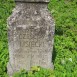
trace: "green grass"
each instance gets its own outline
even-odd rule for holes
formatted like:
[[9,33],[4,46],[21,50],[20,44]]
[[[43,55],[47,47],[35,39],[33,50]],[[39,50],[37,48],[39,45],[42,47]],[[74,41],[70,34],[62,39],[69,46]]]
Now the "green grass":
[[7,76],[6,72],[7,74],[7,68],[6,70],[8,59],[8,49],[7,36],[7,19],[10,14],[11,14],[12,10],[13,6],[14,8],[14,4],[13,0],[0,0],[0,77],[6,77]]
[[55,36],[54,52],[53,60],[55,68],[55,76],[58,77],[77,77],[77,0],[51,0],[50,4],[49,5],[49,9],[51,12],[51,13],[54,17],[56,25]]
[[[77,77],[77,0],[51,0],[48,6],[49,9],[51,13],[52,14],[55,21],[55,27],[56,25],[55,33],[55,37],[54,50],[53,57],[54,67],[55,77]],[[6,70],[8,59],[8,49],[7,34],[7,19],[9,15],[10,15],[15,4],[14,4],[13,0],[0,0],[0,77],[7,77],[9,76],[5,73],[7,73],[7,68]]]
[[35,66],[33,67],[32,67],[30,71],[26,72],[28,71],[22,70],[21,71],[14,74],[13,77],[54,77],[54,71],[53,71],[50,69],[48,69],[42,68],[38,66],[39,67]]

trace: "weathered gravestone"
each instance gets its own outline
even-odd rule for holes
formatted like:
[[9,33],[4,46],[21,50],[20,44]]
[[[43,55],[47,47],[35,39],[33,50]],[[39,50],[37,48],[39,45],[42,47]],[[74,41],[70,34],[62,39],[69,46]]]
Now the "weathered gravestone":
[[8,72],[10,75],[10,76],[15,72],[21,70],[19,69],[23,69],[30,70],[30,67],[35,66],[40,66],[45,68],[49,68],[53,69],[52,57],[53,45],[54,37],[53,39],[54,33],[54,22],[52,17],[47,8],[47,3],[48,5],[49,0],[16,0],[16,6],[14,10],[13,9],[13,13],[8,19],[8,32],[9,48],[9,62],[7,68]]

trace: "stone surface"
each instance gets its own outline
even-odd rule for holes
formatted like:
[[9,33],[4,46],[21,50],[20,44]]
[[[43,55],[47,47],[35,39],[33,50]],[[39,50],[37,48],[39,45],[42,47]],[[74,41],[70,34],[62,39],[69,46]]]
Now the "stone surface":
[[10,76],[15,72],[21,70],[19,69],[23,69],[30,70],[30,67],[35,66],[40,66],[45,68],[49,68],[53,69],[52,57],[53,47],[54,37],[53,39],[54,33],[55,28],[53,19],[50,14],[47,8],[47,4],[33,3],[16,3],[16,6],[14,10],[13,9],[13,13],[8,19],[8,32],[9,48],[9,62],[7,67],[8,71],[8,72],[10,75]]
[[27,2],[49,2],[51,0],[14,0],[16,1]]

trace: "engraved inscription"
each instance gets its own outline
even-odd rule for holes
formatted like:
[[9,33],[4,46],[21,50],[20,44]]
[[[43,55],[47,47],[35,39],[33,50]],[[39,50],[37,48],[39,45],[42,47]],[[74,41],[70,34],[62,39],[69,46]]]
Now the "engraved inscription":
[[[19,37],[18,37],[20,41],[20,46],[23,47],[42,47],[40,46],[44,47],[44,41],[42,40],[44,37],[44,32],[42,36],[42,33],[40,37],[40,35],[35,35],[35,32],[33,28],[27,29],[21,29],[17,28],[17,33]],[[38,33],[39,33],[39,32],[38,31]]]
[[44,47],[44,42],[42,40],[42,43],[39,39],[39,41],[21,41],[20,44],[21,47],[42,47],[40,46]]

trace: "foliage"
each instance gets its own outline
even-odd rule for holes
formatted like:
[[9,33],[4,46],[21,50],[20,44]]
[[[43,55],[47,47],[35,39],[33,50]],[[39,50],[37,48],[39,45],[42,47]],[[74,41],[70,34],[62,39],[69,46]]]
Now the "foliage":
[[[50,0],[49,6],[48,7],[52,15],[53,15],[56,27],[55,32],[55,40],[54,49],[53,58],[54,66],[55,76],[58,77],[77,77],[77,35],[76,37],[77,33],[77,0]],[[7,68],[6,70],[8,59],[8,49],[7,44],[8,46],[7,41],[7,17],[11,14],[12,10],[12,9],[14,6],[15,5],[13,0],[0,0],[0,77],[8,77],[7,72]],[[50,72],[48,72],[48,70],[42,68],[41,67],[39,72],[39,68],[37,71],[33,72],[35,70],[32,70],[28,72],[27,72],[23,70],[22,71],[17,73],[18,74],[14,74],[14,77],[21,77],[19,76],[24,77],[24,76],[27,77],[27,76],[32,77],[30,76],[28,75],[31,75],[37,77],[37,76],[39,77],[38,75],[42,75],[44,73],[46,75],[50,74]],[[40,77],[44,77],[45,76],[40,76]],[[54,76],[49,76],[52,77]]]
[[28,72],[24,70],[22,70],[19,72],[15,73],[13,77],[55,77],[54,74],[54,72],[52,70],[39,67],[40,66],[34,66],[34,68],[33,66],[29,72]]
[[77,7],[76,9],[77,5],[77,0],[51,0],[48,7],[51,13],[54,17],[56,27],[55,32],[55,42],[54,47],[53,60],[55,68],[55,73],[56,77],[77,77],[77,67],[76,69],[77,65],[77,36],[76,38],[77,32],[77,13],[76,15],[77,11]]
[[12,10],[12,9],[14,6],[14,2],[11,0],[0,0],[0,77],[7,77],[7,73],[6,75],[7,72],[7,68],[6,70],[8,59],[8,52],[7,39],[7,17],[11,14]]

